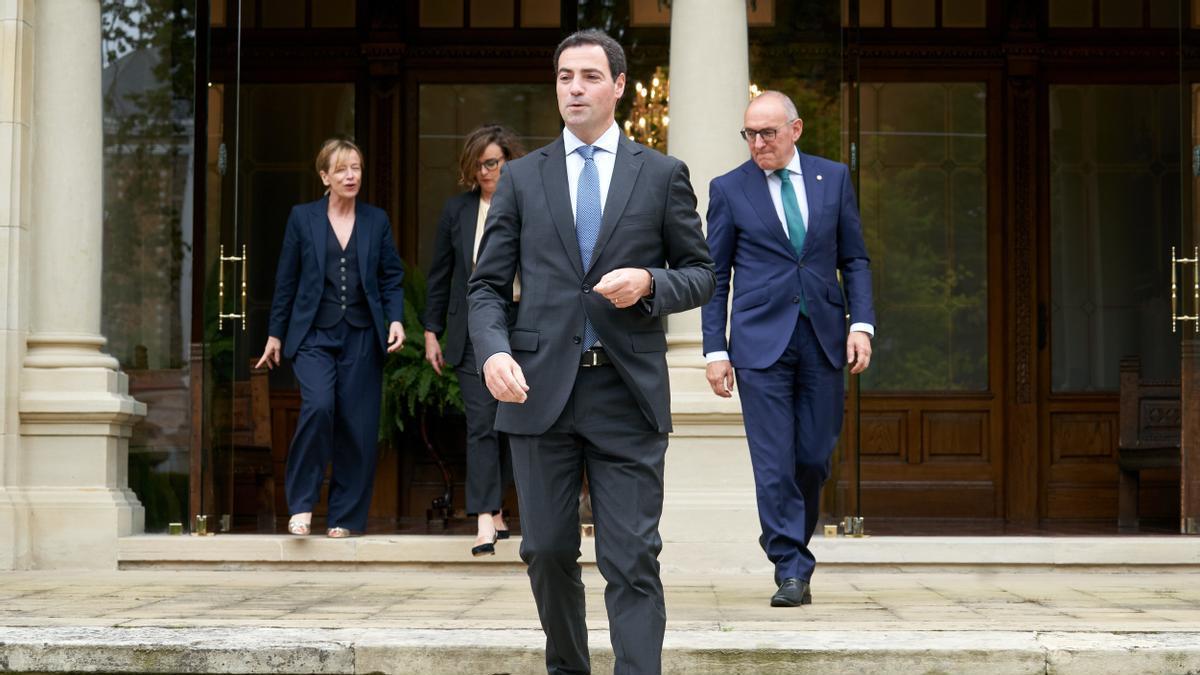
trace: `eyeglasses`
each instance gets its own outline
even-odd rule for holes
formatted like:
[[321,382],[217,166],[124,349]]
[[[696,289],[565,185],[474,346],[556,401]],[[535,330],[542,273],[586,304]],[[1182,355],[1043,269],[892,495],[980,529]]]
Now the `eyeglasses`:
[[764,142],[772,142],[776,137],[779,131],[788,127],[795,120],[791,120],[783,126],[758,130],[748,128],[744,128],[739,131],[742,138],[748,142],[753,143],[757,137],[761,137]]
[[480,170],[485,169],[489,171],[495,171],[500,165],[504,163],[504,158],[491,158],[477,163]]

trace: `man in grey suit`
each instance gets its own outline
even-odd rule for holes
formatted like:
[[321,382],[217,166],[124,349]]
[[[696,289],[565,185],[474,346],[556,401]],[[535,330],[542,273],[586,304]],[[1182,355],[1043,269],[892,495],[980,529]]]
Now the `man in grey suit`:
[[[567,129],[555,142],[505,166],[489,214],[479,259],[469,287],[471,339],[481,360],[486,384],[499,403],[495,428],[510,435],[523,538],[521,548],[545,634],[548,673],[590,673],[580,566],[578,504],[582,474],[586,470],[594,516],[598,567],[608,583],[605,595],[617,674],[660,673],[665,608],[657,558],[662,544],[658,531],[663,499],[663,461],[671,425],[664,316],[703,305],[713,293],[715,278],[685,165],[622,137],[613,114],[626,82],[625,55],[619,43],[600,31],[588,30],[566,37],[555,53],[557,100]],[[515,326],[509,328],[504,290],[520,267],[523,291]]]

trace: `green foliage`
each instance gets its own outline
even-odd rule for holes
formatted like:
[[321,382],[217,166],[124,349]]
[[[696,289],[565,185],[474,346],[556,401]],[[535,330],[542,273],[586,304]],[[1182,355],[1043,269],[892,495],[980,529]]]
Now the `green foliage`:
[[445,414],[452,411],[461,413],[464,409],[460,387],[452,368],[443,367],[440,377],[425,359],[423,328],[419,318],[424,309],[426,294],[426,280],[419,268],[413,265],[406,265],[404,288],[405,303],[404,316],[405,343],[401,349],[388,355],[384,370],[380,436],[383,440],[391,440],[397,430],[404,431],[406,422],[415,420],[425,413]]

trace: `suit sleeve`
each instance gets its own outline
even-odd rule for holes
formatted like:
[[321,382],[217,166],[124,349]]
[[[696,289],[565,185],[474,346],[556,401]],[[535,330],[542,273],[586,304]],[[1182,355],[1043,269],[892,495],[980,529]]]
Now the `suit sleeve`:
[[685,311],[703,305],[711,297],[715,284],[713,265],[703,233],[701,221],[696,209],[697,201],[690,182],[687,167],[681,162],[676,162],[669,179],[664,212],[663,233],[668,268],[652,268],[648,270],[654,278],[655,293],[650,306],[651,315],[658,316]]
[[478,364],[482,365],[493,355],[500,352],[511,353],[508,336],[509,313],[512,300],[511,285],[520,261],[521,223],[517,190],[510,169],[505,169],[501,174],[486,220],[475,270],[468,284],[469,311],[468,316],[469,333]]
[[297,208],[293,206],[288,219],[277,266],[275,289],[270,312],[268,335],[277,338],[282,342],[286,340],[286,334],[300,274],[301,248],[299,233],[302,219]]
[[404,323],[404,294],[403,287],[404,267],[393,241],[390,220],[383,214],[382,230],[378,244],[380,250],[378,268],[380,296],[386,320],[389,324],[397,321]]
[[426,278],[427,290],[425,307],[421,320],[425,329],[441,336],[445,329],[451,285],[455,263],[454,257],[453,224],[457,211],[454,207],[458,200],[452,199],[447,201],[438,224],[433,255]]
[[848,169],[843,164],[841,194],[841,203],[838,226],[838,267],[841,271],[850,315],[850,324],[863,323],[875,325],[875,316],[873,308],[872,277],[855,196]]
[[719,183],[715,180],[710,183],[710,195],[707,216],[707,242],[714,261],[715,275],[715,290],[711,299],[702,309],[703,352],[706,354],[729,350],[726,332],[728,316],[728,300],[732,267],[736,251],[736,229],[733,223],[728,201]]

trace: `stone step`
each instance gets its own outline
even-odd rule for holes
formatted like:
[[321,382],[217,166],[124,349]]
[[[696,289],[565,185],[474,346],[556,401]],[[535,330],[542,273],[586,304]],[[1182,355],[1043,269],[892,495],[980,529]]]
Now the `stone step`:
[[[122,537],[117,546],[120,569],[261,569],[348,568],[373,569],[469,566],[476,571],[511,571],[523,566],[518,554],[520,537],[496,543],[496,555],[472,559],[469,552],[473,537],[450,535],[375,535],[336,540],[319,536],[295,537],[284,535],[221,535],[205,537],[153,535]],[[1200,568],[1200,538],[1180,536],[1103,536],[911,537],[884,536],[857,538],[814,538],[811,548],[824,569],[977,567],[982,568],[1058,567],[1117,568]],[[741,542],[666,542],[660,558],[664,572],[691,574],[762,573],[771,569],[753,539]],[[582,539],[581,560],[585,565],[595,565],[594,538]]]
[[[537,630],[225,628],[183,628],[45,627],[41,628],[0,628],[0,668],[14,672],[175,673],[382,673],[431,675],[472,673],[545,674],[542,652],[545,637]],[[835,630],[781,631],[668,631],[664,645],[663,672],[668,675],[763,675],[804,672],[905,674],[916,673],[988,674],[1127,675],[1200,672],[1200,632],[1143,633],[917,630],[874,632]],[[605,633],[593,630],[590,638],[593,672],[613,672],[613,656]]]

